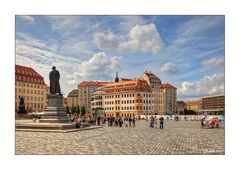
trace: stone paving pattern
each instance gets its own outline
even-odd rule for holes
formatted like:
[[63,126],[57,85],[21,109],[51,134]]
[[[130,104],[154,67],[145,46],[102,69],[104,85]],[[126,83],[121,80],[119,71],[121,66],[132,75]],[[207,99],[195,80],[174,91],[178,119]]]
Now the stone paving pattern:
[[99,155],[177,155],[188,154],[192,155],[213,154],[225,154],[225,134],[224,127],[220,128],[204,129],[200,127],[200,122],[196,121],[165,121],[164,130],[159,130],[159,123],[157,129],[149,128],[149,122],[142,120],[136,122],[136,128],[118,127],[109,127],[105,126],[102,128],[90,130],[67,133],[33,132],[24,132],[16,131],[15,140],[16,146],[15,151],[16,155],[33,155],[31,154],[42,155],[48,154],[55,155]]

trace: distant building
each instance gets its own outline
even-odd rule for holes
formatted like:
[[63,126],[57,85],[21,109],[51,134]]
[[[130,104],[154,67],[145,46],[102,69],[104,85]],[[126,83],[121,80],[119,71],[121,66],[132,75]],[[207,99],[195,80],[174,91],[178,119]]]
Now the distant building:
[[68,104],[67,103],[67,98],[65,96],[63,99],[63,107],[65,107],[66,108]]
[[85,81],[81,82],[78,86],[78,104],[80,107],[84,107],[87,114],[88,113],[92,113],[91,108],[91,97],[94,93],[98,87],[105,85],[107,82],[90,81]]
[[179,115],[180,115],[184,114],[184,110],[187,109],[187,104],[183,101],[177,101],[177,111]]
[[149,114],[153,112],[153,108],[151,104],[152,102],[151,97],[152,95],[150,86],[149,86],[145,80],[144,80],[136,79],[138,80],[126,81],[108,83],[101,88],[98,88],[98,89],[94,94],[92,101],[92,107],[95,111],[98,108],[102,108],[107,116],[114,116],[118,115],[123,116],[136,116],[142,114]]
[[163,89],[164,89],[163,93],[164,99],[164,114],[175,114],[179,113],[177,111],[177,88],[174,86],[170,84],[166,83],[167,84],[163,84]]
[[68,92],[67,99],[67,103],[69,107],[77,107],[78,105],[78,89],[76,89],[72,90],[69,94]]
[[176,87],[169,84],[163,84],[159,78],[153,74],[149,72],[145,72],[140,78],[136,79],[131,79],[121,78],[115,82],[110,82],[96,89],[96,91],[92,97],[91,101],[92,107],[92,112],[98,110],[104,110],[106,116],[114,116],[118,115],[125,116],[151,115],[156,114],[177,114],[176,97]]
[[196,113],[200,113],[199,112],[201,108],[201,100],[194,100],[190,101],[185,101],[185,102],[187,106],[187,110],[192,110],[196,112]]
[[18,111],[19,103],[19,99],[22,95],[24,98],[26,112],[40,112],[44,111],[47,101],[46,102],[47,95],[46,97],[47,88],[46,90],[47,85],[45,84],[44,79],[39,73],[32,68],[19,65],[15,65],[15,109],[16,113]]
[[164,105],[165,100],[164,99],[164,90],[163,85],[160,79],[152,73],[150,72],[145,71],[143,75],[140,77],[141,79],[146,81],[151,88],[152,93],[150,98],[152,101],[151,106],[153,107],[152,112],[154,112],[150,114],[166,114],[166,107]]
[[210,113],[215,114],[219,111],[224,111],[225,105],[225,95],[223,94],[219,95],[217,95],[201,97],[202,109],[199,111],[206,113]]

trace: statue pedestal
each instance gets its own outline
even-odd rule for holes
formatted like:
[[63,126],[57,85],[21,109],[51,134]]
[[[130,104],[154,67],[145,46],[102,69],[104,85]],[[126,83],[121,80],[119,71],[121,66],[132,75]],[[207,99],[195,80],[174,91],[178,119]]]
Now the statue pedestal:
[[44,112],[44,113],[39,121],[39,123],[70,123],[70,121],[68,117],[64,107],[63,106],[63,96],[59,95],[56,95],[50,94],[47,96],[48,100],[48,105]]

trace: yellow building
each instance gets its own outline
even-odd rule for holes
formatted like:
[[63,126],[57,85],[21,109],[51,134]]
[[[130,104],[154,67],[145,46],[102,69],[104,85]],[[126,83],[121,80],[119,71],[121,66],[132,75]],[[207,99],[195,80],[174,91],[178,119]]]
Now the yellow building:
[[98,88],[92,97],[92,112],[99,110],[103,110],[107,116],[117,116],[115,115],[125,116],[152,115],[157,114],[177,114],[176,96],[176,92],[177,88],[169,84],[163,84],[159,78],[150,72],[146,72],[138,79],[133,80],[129,79],[119,79],[116,75],[115,82],[108,83],[100,88]]
[[92,97],[92,106],[93,112],[97,108],[104,110],[105,115],[108,116],[115,116],[119,115],[123,117],[130,116],[137,116],[139,115],[152,113],[153,108],[151,104],[152,102],[152,92],[150,87],[146,81],[144,80],[136,79],[138,80],[121,81],[117,82],[112,82],[108,83],[101,88],[98,88],[97,90]]
[[24,98],[25,108],[27,112],[43,112],[46,106],[46,85],[42,76],[33,69],[32,68],[18,65],[15,65],[15,111],[17,112],[19,107],[19,103],[20,101],[19,99],[22,95]]
[[78,89],[76,89],[72,90],[69,94],[68,92],[67,99],[67,105],[70,107],[77,107],[78,105]]
[[94,93],[98,87],[105,85],[107,82],[90,81],[85,81],[81,82],[78,86],[78,103],[79,107],[84,107],[87,114],[88,113],[92,113],[91,106],[91,97]]

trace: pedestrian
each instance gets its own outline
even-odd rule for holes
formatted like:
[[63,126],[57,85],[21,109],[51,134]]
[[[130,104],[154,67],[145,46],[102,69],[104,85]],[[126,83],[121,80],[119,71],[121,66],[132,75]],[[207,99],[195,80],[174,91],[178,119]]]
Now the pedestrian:
[[100,126],[100,116],[98,116],[97,119],[97,126]]
[[154,122],[154,128],[157,128],[157,117],[155,115]]
[[33,121],[33,123],[36,123],[36,118],[34,116]]
[[150,118],[150,128],[154,128],[154,117],[152,115]]
[[118,127],[118,117],[115,117],[115,126]]
[[122,127],[122,125],[123,121],[121,115],[119,118],[119,126]]
[[130,115],[129,120],[129,127],[131,127],[132,123],[132,117]]
[[126,116],[124,119],[125,126],[128,127],[128,118]]
[[161,116],[159,120],[160,120],[160,129],[163,129],[164,118]]
[[108,126],[110,126],[110,117],[108,116],[107,118]]
[[133,122],[133,127],[135,127],[135,125],[136,119],[134,115],[132,120]]
[[113,121],[113,117],[111,115],[110,117],[110,126],[112,126]]

